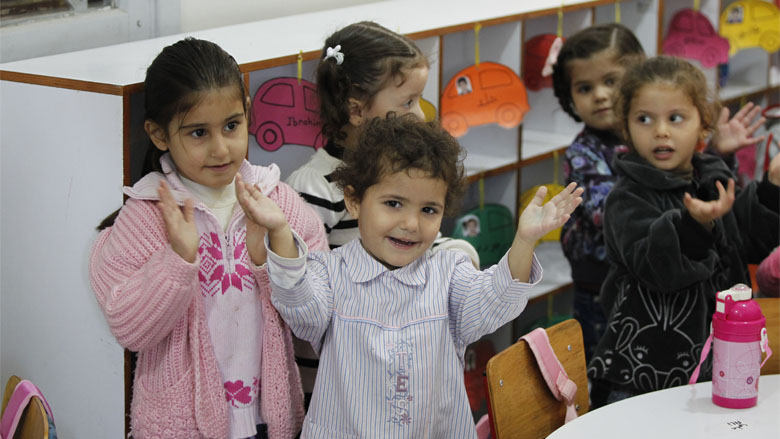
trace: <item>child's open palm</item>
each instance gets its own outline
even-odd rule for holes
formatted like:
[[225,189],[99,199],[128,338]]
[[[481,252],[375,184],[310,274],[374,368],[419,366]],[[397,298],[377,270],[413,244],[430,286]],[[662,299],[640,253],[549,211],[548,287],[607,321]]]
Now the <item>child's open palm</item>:
[[756,120],[756,117],[760,115],[761,107],[749,102],[736,113],[733,118],[729,120],[729,111],[727,107],[724,107],[717,122],[717,129],[713,141],[713,145],[718,152],[723,155],[733,153],[742,148],[763,140],[766,136],[751,137],[765,121],[765,117],[761,117]]
[[570,215],[583,199],[579,196],[583,193],[583,188],[578,188],[576,183],[572,182],[548,202],[544,204],[544,199],[548,190],[544,185],[538,189],[533,199],[522,213],[518,223],[517,238],[533,244],[547,233],[560,227],[569,219]]
[[194,263],[196,259],[199,242],[199,235],[195,223],[193,202],[190,198],[186,200],[181,208],[173,197],[169,188],[165,181],[161,181],[158,190],[159,199],[158,208],[160,209],[172,249],[187,262]]
[[692,217],[698,222],[709,229],[712,229],[712,222],[729,212],[733,205],[735,198],[735,183],[733,179],[729,179],[728,184],[728,189],[725,189],[720,181],[716,181],[716,186],[719,196],[717,200],[705,201],[694,198],[688,193],[685,194],[683,201],[686,208]]
[[246,244],[250,257],[255,265],[261,265],[265,262],[267,255],[263,241],[267,230],[277,230],[289,225],[285,215],[275,202],[263,194],[260,189],[243,181],[241,175],[236,174],[236,192],[238,201],[247,218],[247,229]]

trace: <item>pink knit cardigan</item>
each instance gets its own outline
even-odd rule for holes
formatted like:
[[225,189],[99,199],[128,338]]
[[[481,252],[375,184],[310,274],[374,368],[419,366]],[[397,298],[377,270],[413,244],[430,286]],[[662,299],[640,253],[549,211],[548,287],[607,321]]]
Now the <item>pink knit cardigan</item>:
[[[112,226],[99,235],[92,252],[90,270],[92,286],[110,328],[121,345],[139,354],[134,380],[131,413],[132,435],[137,438],[225,438],[228,434],[228,411],[225,392],[210,338],[198,281],[199,259],[192,265],[179,257],[168,243],[162,218],[156,205],[159,181],[165,177],[180,204],[189,194],[174,171],[168,155],[161,162],[166,175],[158,173],[148,174],[132,188],[124,189],[130,197]],[[270,286],[265,266],[254,270],[263,309],[262,371],[261,410],[271,438],[292,438],[300,429],[304,413],[300,377],[295,364],[290,330],[270,303]],[[320,218],[290,187],[278,180],[279,168],[254,166],[245,161],[239,171],[246,182],[259,183],[265,193],[278,204],[286,214],[291,226],[307,243],[311,249],[327,250],[327,239]],[[220,228],[216,220],[202,204],[196,203],[195,219],[200,234]]]

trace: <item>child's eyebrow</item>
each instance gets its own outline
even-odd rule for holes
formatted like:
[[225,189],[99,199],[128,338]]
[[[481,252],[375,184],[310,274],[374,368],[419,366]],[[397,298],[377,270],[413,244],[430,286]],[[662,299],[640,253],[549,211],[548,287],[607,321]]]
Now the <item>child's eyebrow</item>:
[[[403,203],[406,203],[410,201],[410,199],[406,197],[396,194],[387,194],[383,197],[386,199],[390,199],[399,201]],[[443,208],[444,206],[443,204],[436,201],[430,201],[421,203],[425,206],[430,206],[434,207]]]
[[[201,127],[207,125],[207,123],[203,122],[196,122],[196,123],[185,125],[180,126],[179,129],[181,130],[185,129],[189,129]],[[243,116],[243,113],[238,112],[236,113],[231,115],[227,117],[222,121],[224,122],[228,122],[235,119]]]

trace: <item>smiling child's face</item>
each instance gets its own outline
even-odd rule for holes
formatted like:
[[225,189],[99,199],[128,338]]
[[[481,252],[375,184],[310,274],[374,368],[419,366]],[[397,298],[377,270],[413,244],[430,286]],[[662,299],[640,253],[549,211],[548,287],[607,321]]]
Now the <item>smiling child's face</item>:
[[346,196],[347,207],[350,213],[358,222],[362,245],[371,256],[391,270],[407,265],[423,255],[432,244],[440,228],[444,210],[447,186],[441,179],[431,178],[423,171],[414,168],[408,172],[402,171],[383,176],[377,183],[367,189],[361,201],[357,201]]
[[702,125],[698,109],[684,92],[671,84],[659,83],[650,83],[640,88],[632,98],[628,116],[628,129],[632,143],[638,154],[657,168],[669,171],[689,171],[692,167],[692,158],[699,140],[707,134]]

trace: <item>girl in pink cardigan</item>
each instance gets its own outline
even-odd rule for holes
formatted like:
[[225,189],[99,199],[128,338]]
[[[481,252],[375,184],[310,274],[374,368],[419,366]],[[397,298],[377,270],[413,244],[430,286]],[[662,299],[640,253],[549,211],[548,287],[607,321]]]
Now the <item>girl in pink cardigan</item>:
[[270,287],[265,264],[264,230],[247,222],[242,209],[236,206],[235,179],[237,173],[281,206],[291,226],[313,249],[327,249],[327,239],[319,216],[288,186],[281,182],[278,166],[254,166],[245,160],[248,142],[247,119],[249,102],[236,61],[212,42],[187,38],[163,49],[147,70],[145,82],[145,129],[152,141],[145,165],[153,168],[133,186],[123,188],[128,200],[115,217],[108,217],[92,251],[90,270],[92,286],[113,334],[122,346],[138,353],[131,411],[132,436],[138,438],[292,438],[299,432],[304,414],[300,377],[295,364],[291,332],[270,303]]

